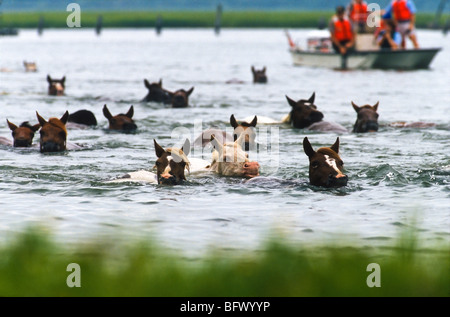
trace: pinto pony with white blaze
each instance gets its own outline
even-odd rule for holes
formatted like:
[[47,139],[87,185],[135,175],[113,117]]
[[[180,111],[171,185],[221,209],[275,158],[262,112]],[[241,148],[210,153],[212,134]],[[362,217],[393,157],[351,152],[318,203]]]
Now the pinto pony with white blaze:
[[49,85],[48,90],[48,94],[54,96],[62,96],[64,95],[65,85],[65,80],[66,80],[65,76],[60,79],[53,79],[49,76],[51,75],[47,75],[47,81]]
[[212,155],[212,162],[209,168],[216,173],[223,176],[230,176],[251,178],[259,176],[259,163],[248,159],[248,154],[244,151],[240,145],[245,135],[241,135],[235,142],[230,142],[222,144],[212,134],[211,139],[211,143],[214,148]]
[[178,184],[186,179],[184,171],[186,170],[190,171],[190,163],[187,157],[190,151],[190,143],[187,138],[184,144],[181,149],[175,148],[167,148],[165,151],[154,139],[155,151],[156,155],[158,158],[155,163],[157,171],[157,178],[158,184],[173,185]]
[[315,151],[311,145],[307,137],[305,137],[303,141],[303,146],[305,154],[308,156],[310,164],[309,165],[309,178],[311,185],[327,187],[339,187],[346,186],[349,178],[343,172],[343,162],[339,155],[339,136],[331,147],[323,147]]

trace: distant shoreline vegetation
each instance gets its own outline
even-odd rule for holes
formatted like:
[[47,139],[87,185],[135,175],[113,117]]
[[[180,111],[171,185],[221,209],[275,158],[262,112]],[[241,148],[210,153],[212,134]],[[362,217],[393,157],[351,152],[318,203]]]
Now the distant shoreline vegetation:
[[[107,28],[111,27],[118,28],[154,28],[160,15],[163,28],[213,28],[215,23],[216,11],[107,11],[101,12],[81,11],[81,28],[92,28],[96,26],[98,17],[102,15],[102,27]],[[321,23],[326,27],[333,12],[323,11],[224,11],[221,18],[221,27],[226,28],[317,28]],[[37,28],[42,16],[44,28],[67,28],[66,20],[71,12],[9,12],[1,14],[0,27],[27,28]],[[421,28],[428,28],[436,16],[432,13],[422,13],[417,16],[416,27]],[[438,22],[441,27],[449,20],[450,14],[443,14]]]

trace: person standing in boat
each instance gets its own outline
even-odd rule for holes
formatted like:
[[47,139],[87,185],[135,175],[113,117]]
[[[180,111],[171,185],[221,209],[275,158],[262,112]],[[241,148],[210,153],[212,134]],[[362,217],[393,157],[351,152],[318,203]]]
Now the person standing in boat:
[[338,53],[345,55],[350,51],[354,50],[355,40],[355,36],[353,28],[350,20],[346,17],[345,12],[345,8],[342,6],[338,6],[336,9],[336,15],[333,16],[329,26],[331,37],[333,49]]
[[377,39],[377,43],[380,49],[387,50],[397,50],[401,46],[401,42],[402,38],[400,33],[396,29],[397,25],[395,20],[388,19],[384,21],[384,29],[380,31]]
[[354,0],[348,5],[347,10],[350,21],[356,29],[357,34],[358,33],[366,33],[367,20],[368,14],[367,8],[367,4],[365,1],[361,0]]
[[411,0],[392,0],[392,1],[385,10],[385,12],[382,18],[385,19],[393,18],[397,23],[397,27],[402,37],[401,47],[406,49],[406,36],[412,41],[414,48],[419,48],[419,46],[415,30],[415,20],[417,11],[413,1]]

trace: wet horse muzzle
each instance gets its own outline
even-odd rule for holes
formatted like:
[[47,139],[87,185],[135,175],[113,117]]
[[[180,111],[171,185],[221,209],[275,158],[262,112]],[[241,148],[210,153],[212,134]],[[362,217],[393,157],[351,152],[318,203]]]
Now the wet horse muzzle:
[[327,187],[337,187],[346,186],[348,181],[348,176],[343,174],[338,174],[340,175],[329,175],[327,182]]

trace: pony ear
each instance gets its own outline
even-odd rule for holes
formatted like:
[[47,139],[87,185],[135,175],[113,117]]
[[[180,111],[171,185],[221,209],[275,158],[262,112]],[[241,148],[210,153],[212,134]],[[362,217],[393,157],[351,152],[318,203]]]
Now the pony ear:
[[303,147],[305,154],[309,157],[311,157],[316,153],[312,147],[307,137],[305,137],[303,141]]
[[10,122],[9,121],[8,119],[6,120],[9,127],[11,131],[13,131],[18,128],[16,125]]
[[295,107],[297,104],[297,103],[286,95],[287,96],[285,96],[288,102],[291,106],[291,107]]
[[308,100],[309,103],[314,104],[315,98],[315,92],[313,92],[313,93],[309,99]]
[[107,107],[106,103],[103,108],[103,113],[105,117],[109,120],[113,119],[112,118],[112,116],[108,108]]
[[219,143],[220,142],[216,139],[214,134],[212,134],[210,140],[210,142],[217,151],[221,154],[222,154],[223,150],[223,145]]
[[249,125],[253,127],[256,127],[257,123],[257,116],[255,115],[254,119],[251,121]]
[[134,113],[134,108],[132,104],[128,111],[125,115],[126,116],[130,118],[130,119],[133,117]]
[[252,64],[251,69],[252,73],[254,74],[255,73],[255,69],[253,65]]
[[233,113],[230,117],[230,125],[234,128],[235,128],[239,125],[238,124],[234,116],[234,115]]
[[144,79],[144,84],[147,89],[150,89],[150,84],[147,79]]
[[36,111],[37,118],[40,125],[40,126],[44,126],[47,122],[44,118],[40,116],[38,112]]
[[61,116],[60,121],[64,124],[66,124],[68,120],[69,116],[69,112],[67,110],[62,117]]
[[190,151],[190,143],[189,139],[186,139],[184,144],[183,145],[181,149],[187,157],[189,155]]
[[373,108],[376,112],[377,111],[379,103],[379,101],[377,101],[377,102],[374,106],[373,104]]
[[192,87],[186,92],[187,96],[190,96],[194,90],[194,87]]
[[157,143],[155,139],[154,140],[155,152],[157,157],[160,158],[165,152],[165,150]]
[[339,152],[339,138],[338,136],[335,142],[330,148],[335,152],[338,154]]
[[52,80],[50,76],[51,75],[47,75],[47,80],[49,84],[50,82],[51,84]]
[[351,103],[354,109],[357,113],[360,111],[360,107],[356,105],[352,100]]
[[61,80],[61,83],[64,85],[66,79],[65,75]]
[[264,66],[262,70],[263,73],[267,72],[266,71],[266,66]]
[[158,83],[159,86],[162,87],[162,79],[160,79]]
[[39,125],[41,124],[35,124],[37,125],[33,125],[31,128],[31,130],[35,132],[38,131],[41,126]]

